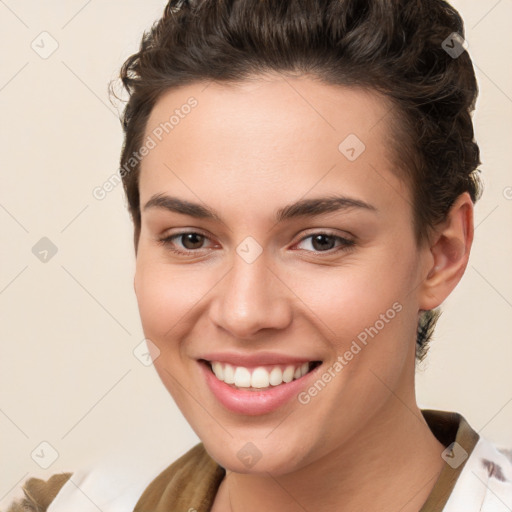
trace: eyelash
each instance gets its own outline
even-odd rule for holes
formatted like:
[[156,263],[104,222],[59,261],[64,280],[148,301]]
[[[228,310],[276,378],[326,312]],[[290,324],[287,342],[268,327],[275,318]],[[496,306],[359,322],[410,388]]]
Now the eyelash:
[[[306,252],[313,253],[318,255],[325,254],[331,255],[340,251],[347,251],[355,246],[355,241],[345,238],[328,231],[319,231],[308,234],[297,242],[298,245],[303,241],[318,235],[322,235],[339,240],[342,244],[337,247],[324,251],[314,251],[306,250]],[[193,231],[185,231],[161,238],[157,241],[167,249],[179,255],[190,255],[203,249],[199,249],[179,250],[173,247],[173,240],[182,236],[190,234],[200,235],[206,239],[209,237],[199,232]]]

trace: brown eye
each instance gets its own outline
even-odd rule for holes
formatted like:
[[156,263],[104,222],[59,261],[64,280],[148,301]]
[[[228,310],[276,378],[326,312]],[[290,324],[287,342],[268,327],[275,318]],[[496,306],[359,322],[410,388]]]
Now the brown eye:
[[312,237],[312,247],[316,250],[322,251],[324,250],[328,250],[332,249],[335,245],[335,238],[329,235],[322,234],[318,234]]
[[181,238],[182,244],[185,249],[192,250],[201,248],[205,238],[203,235],[196,233],[187,233],[178,235],[179,238]]
[[199,250],[204,249],[203,244],[209,237],[196,232],[182,232],[165,237],[158,240],[165,248],[170,250],[175,253],[184,255],[189,254],[193,254]]
[[308,235],[300,240],[299,245],[309,241],[309,246],[313,249],[301,248],[304,250],[315,253],[331,252],[329,251],[335,252],[349,249],[355,245],[355,241],[330,233],[319,232]]

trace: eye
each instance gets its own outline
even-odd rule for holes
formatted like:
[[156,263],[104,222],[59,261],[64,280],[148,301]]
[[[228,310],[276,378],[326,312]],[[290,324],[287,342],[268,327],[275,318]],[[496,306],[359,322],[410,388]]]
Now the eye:
[[[339,250],[347,250],[355,245],[354,241],[329,232],[316,232],[304,237],[300,240],[299,244],[307,240],[310,240],[309,244],[314,250],[304,249],[310,252],[329,252],[335,249],[333,252],[337,252]],[[335,248],[336,241],[340,244]]]
[[[191,254],[205,248],[203,245],[205,241],[210,239],[206,235],[196,232],[181,232],[159,239],[158,242],[173,252],[183,255]],[[315,232],[302,238],[297,245],[299,245],[309,239],[312,249],[300,249],[309,252],[335,252],[343,250],[347,250],[355,245],[354,241],[329,232]],[[178,245],[176,241],[179,241]]]
[[[157,240],[168,249],[179,254],[189,254],[203,248],[203,242],[209,238],[199,232],[181,232]],[[176,248],[175,240],[180,240],[181,247]]]

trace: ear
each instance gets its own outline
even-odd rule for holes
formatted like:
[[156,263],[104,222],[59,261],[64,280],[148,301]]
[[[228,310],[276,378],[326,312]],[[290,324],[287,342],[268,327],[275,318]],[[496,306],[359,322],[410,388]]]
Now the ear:
[[430,310],[436,308],[444,301],[456,286],[462,277],[467,266],[474,233],[473,216],[473,203],[468,192],[464,192],[456,200],[450,209],[447,218],[436,228],[428,249],[429,253],[427,274],[420,288],[420,310]]

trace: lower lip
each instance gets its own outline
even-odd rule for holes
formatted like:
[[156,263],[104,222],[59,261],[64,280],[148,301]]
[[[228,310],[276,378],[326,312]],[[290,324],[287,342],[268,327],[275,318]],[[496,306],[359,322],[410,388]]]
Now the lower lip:
[[319,369],[321,364],[308,373],[296,380],[260,391],[252,391],[235,388],[217,379],[207,364],[202,362],[199,362],[207,383],[211,391],[222,405],[232,412],[248,415],[259,415],[269,413],[277,409],[285,404],[298,395],[306,386],[308,379]]

